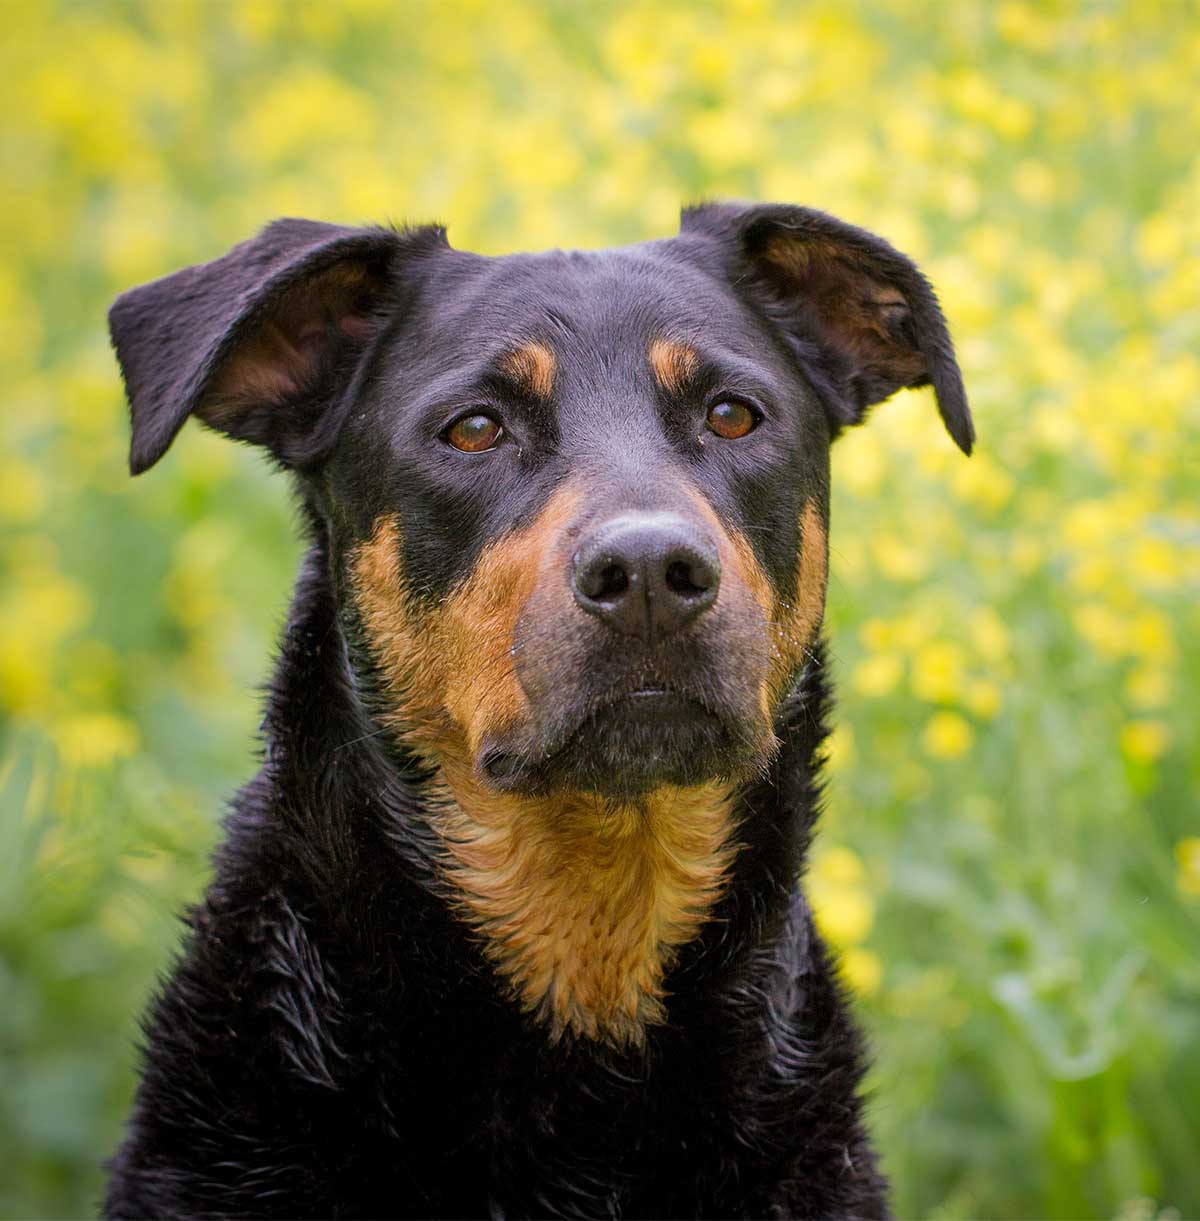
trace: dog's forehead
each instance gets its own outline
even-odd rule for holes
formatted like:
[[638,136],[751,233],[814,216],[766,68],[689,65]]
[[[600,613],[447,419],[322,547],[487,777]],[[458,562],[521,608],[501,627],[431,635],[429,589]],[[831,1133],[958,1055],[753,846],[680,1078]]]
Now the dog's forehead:
[[486,258],[471,255],[449,275],[430,277],[424,299],[426,332],[440,350],[492,355],[496,359],[525,344],[540,343],[556,357],[556,371],[567,380],[599,373],[612,377],[645,368],[653,341],[666,338],[718,353],[722,350],[769,359],[772,352],[760,326],[729,283],[689,260],[669,241],[595,251],[553,251]]

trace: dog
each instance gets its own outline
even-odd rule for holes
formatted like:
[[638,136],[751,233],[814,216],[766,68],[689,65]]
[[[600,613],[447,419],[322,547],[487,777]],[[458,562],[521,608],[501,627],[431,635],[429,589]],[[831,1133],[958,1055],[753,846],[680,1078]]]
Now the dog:
[[131,471],[151,468],[189,418],[264,450],[294,479],[308,540],[265,710],[262,768],[233,802],[207,894],[189,916],[185,946],[145,1017],[140,1082],[123,1142],[108,1167],[107,1217],[882,1217],[888,1192],[861,1115],[862,1040],[799,883],[819,805],[829,694],[823,661],[831,441],[899,388],[932,385],[945,428],[968,454],[974,430],[947,326],[927,279],[886,241],[812,209],[714,202],[685,210],[678,236],[613,250],[485,257],[452,249],[442,228],[352,228],[286,218],[219,258],[124,293],[109,318],[132,413]]

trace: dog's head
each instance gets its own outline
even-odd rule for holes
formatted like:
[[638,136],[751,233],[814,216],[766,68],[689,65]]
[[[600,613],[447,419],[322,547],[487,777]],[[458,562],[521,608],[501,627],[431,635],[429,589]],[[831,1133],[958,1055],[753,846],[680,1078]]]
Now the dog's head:
[[358,230],[283,220],[220,259],[125,294],[112,309],[112,331],[132,399],[134,472],[157,461],[189,414],[234,437],[259,443],[301,476],[311,502],[326,519],[348,602],[390,684],[393,722],[428,756],[452,755],[489,787],[528,794],[578,789],[621,796],[755,773],[773,753],[775,714],[816,634],[824,605],[829,441],[897,388],[933,383],[945,424],[962,449],[971,448],[971,424],[945,324],[929,286],[914,266],[880,239],[799,207],[712,205],[686,212],[679,237],[612,251],[485,258],[449,249],[440,230]]
[[110,320],[132,407],[134,473],[153,465],[190,415],[233,437],[261,445],[297,476],[308,509],[322,525],[351,660],[370,711],[438,776],[429,808],[445,842],[459,899],[526,1008],[547,1015],[555,1027],[626,1043],[663,1015],[664,977],[676,948],[694,937],[728,879],[738,834],[731,790],[763,771],[777,748],[778,712],[812,652],[825,604],[830,440],[899,388],[932,383],[947,430],[969,452],[972,426],[947,330],[931,289],[914,265],[881,240],[817,212],[793,207],[708,205],[686,212],[679,237],[618,250],[486,258],[451,250],[440,230],[347,229],[297,220],[280,221],[224,257],[124,294]]

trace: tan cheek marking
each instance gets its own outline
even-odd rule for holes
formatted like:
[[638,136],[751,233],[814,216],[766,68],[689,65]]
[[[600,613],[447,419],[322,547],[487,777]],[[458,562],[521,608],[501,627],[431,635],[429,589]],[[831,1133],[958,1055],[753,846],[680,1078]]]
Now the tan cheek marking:
[[506,356],[501,363],[508,374],[536,398],[549,399],[553,393],[556,374],[556,359],[552,350],[540,342],[530,342],[520,346]]
[[808,499],[802,509],[800,524],[801,539],[795,579],[795,592],[792,601],[781,603],[777,626],[779,642],[776,682],[783,683],[802,662],[810,649],[824,614],[828,567],[827,534],[818,508],[814,500]]
[[[738,531],[727,529],[705,497],[694,489],[687,489],[689,497],[716,536],[723,572],[721,595],[747,630],[763,631],[773,638],[778,611],[774,591],[747,538]],[[760,676],[746,675],[747,681],[757,681],[759,688],[758,703],[765,736],[773,740],[774,709],[776,696],[771,680],[771,667],[766,667]]]
[[699,366],[699,358],[693,346],[680,341],[657,338],[651,344],[649,350],[649,360],[658,385],[670,393],[679,393],[683,391]]
[[695,937],[725,888],[734,855],[731,797],[714,784],[685,789],[671,787],[655,792],[637,806],[613,806],[590,794],[565,794],[543,799],[522,799],[483,790],[470,769],[452,761],[442,769],[446,787],[436,823],[455,861],[450,870],[466,918],[482,935],[484,949],[524,1009],[547,1023],[556,1037],[566,1031],[620,1046],[641,1043],[646,1027],[665,1019],[663,980],[680,947]]
[[528,715],[528,704],[513,668],[512,646],[517,619],[539,581],[552,580],[558,542],[578,500],[578,491],[566,487],[556,491],[538,518],[527,528],[504,537],[483,551],[470,575],[437,610],[413,609],[400,572],[401,531],[396,516],[381,518],[370,541],[359,548],[352,562],[356,595],[372,645],[398,699],[393,720],[415,744],[431,751],[458,748],[474,758],[486,730],[518,723]]
[[446,720],[440,699],[445,682],[442,656],[436,642],[436,627],[410,606],[401,571],[402,530],[397,514],[382,516],[375,525],[371,538],[357,548],[349,563],[355,600],[375,657],[396,695],[396,708],[387,719],[414,741],[428,744],[443,734]]
[[568,486],[555,492],[540,515],[528,528],[507,536],[485,550],[468,580],[450,597],[442,614],[444,664],[448,679],[444,701],[452,717],[466,730],[466,748],[475,755],[487,730],[511,726],[529,718],[529,705],[515,673],[512,650],[518,617],[540,583],[563,582],[555,570],[566,559],[561,554],[561,542],[579,499],[578,491]]

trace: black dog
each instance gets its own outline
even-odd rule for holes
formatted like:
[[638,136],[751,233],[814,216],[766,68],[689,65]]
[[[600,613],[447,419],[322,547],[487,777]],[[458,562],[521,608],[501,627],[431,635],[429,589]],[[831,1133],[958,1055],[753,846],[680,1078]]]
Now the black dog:
[[268,450],[296,479],[310,540],[268,701],[263,768],[235,800],[206,900],[191,914],[187,946],[147,1017],[142,1082],[105,1202],[110,1217],[872,1217],[886,1214],[885,1187],[860,1119],[861,1044],[798,884],[818,804],[827,697],[821,669],[830,440],[899,387],[932,383],[946,428],[965,452],[973,430],[947,329],[929,285],[911,263],[878,238],[805,208],[709,205],[685,212],[679,237],[608,252],[482,257],[450,249],[441,229],[352,229],[284,219],[222,258],[129,292],[113,306],[110,325],[131,401],[135,474],[157,462],[189,416]]

